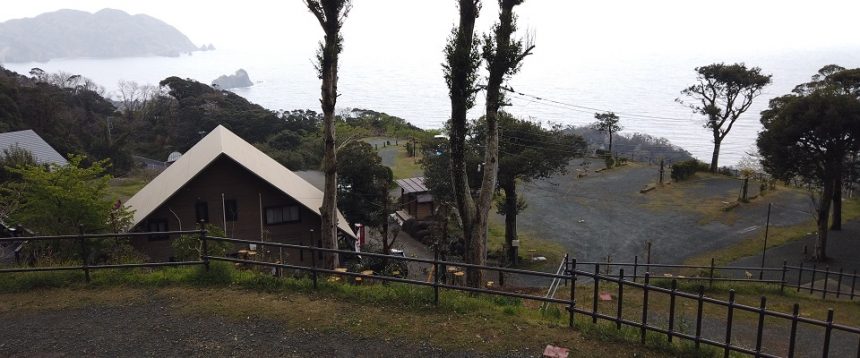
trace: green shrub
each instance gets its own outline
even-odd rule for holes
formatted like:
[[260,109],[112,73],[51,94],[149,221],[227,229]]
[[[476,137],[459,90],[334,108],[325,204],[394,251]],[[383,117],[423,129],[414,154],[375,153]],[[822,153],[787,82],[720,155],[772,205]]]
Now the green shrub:
[[[202,254],[202,243],[198,234],[188,234],[180,236],[171,242],[176,258],[181,261],[194,260],[199,259]],[[207,244],[208,254],[212,256],[224,256],[232,246],[230,242],[221,241],[207,240]],[[207,224],[205,227],[208,236],[225,237],[224,231],[219,227]]]
[[709,167],[707,164],[695,159],[683,161],[676,163],[674,163],[671,168],[671,178],[675,181],[679,181],[686,180],[694,174],[699,171],[708,171]]

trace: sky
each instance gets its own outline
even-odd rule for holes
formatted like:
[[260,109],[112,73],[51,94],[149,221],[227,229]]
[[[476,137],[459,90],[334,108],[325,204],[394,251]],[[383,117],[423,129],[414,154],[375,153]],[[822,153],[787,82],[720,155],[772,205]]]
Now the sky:
[[[553,0],[528,0],[519,8],[520,28],[533,34],[541,50],[550,55],[569,55],[584,51],[595,51],[611,56],[621,54],[620,48],[661,54],[697,51],[740,51],[830,47],[860,44],[855,18],[860,11],[860,0],[783,1],[767,0],[726,0],[712,1],[666,0],[662,1],[622,0],[587,1]],[[314,30],[321,36],[319,26],[300,0],[265,1],[251,0],[236,2],[156,0],[140,1],[108,0],[31,0],[5,2],[0,21],[35,16],[41,13],[66,8],[93,12],[106,7],[118,9],[134,14],[143,13],[156,17],[176,27],[198,45],[212,43],[218,48],[237,49],[265,46],[302,51],[315,48],[317,39],[307,33]],[[390,56],[390,44],[419,41],[437,56],[456,18],[455,0],[354,0],[352,12],[343,27],[347,45],[370,49],[385,49]],[[496,1],[484,0],[482,15],[478,24],[480,31],[487,31],[496,16]],[[393,56],[425,55],[412,53]]]

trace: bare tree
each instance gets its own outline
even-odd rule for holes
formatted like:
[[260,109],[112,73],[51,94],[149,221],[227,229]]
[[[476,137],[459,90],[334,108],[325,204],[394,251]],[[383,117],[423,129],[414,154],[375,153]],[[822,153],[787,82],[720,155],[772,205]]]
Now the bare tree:
[[[325,175],[324,193],[321,211],[321,239],[323,247],[337,249],[337,179],[335,127],[335,107],[337,98],[338,62],[338,57],[342,49],[342,37],[340,33],[343,23],[351,8],[351,0],[305,0],[305,4],[318,20],[325,34],[324,38],[317,53],[317,68],[319,77],[322,81],[321,90],[321,103],[324,123],[323,128],[324,150],[323,170]],[[336,254],[326,255],[325,267],[333,268],[337,265],[338,259]]]

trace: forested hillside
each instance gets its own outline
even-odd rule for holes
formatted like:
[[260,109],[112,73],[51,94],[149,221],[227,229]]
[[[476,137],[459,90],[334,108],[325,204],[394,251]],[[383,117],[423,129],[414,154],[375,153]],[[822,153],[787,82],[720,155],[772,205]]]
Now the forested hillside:
[[[25,76],[0,68],[0,132],[28,129],[33,129],[61,153],[85,154],[92,160],[111,159],[113,174],[122,174],[132,168],[131,154],[165,161],[170,152],[188,150],[204,135],[220,124],[233,131],[291,169],[318,169],[322,157],[321,114],[310,110],[296,110],[285,112],[270,111],[229,91],[216,89],[194,80],[169,77],[156,86],[123,82],[115,101],[105,98],[103,89],[84,77],[62,73],[48,74],[36,68]],[[368,110],[354,109],[338,116],[338,139],[342,141],[377,135],[393,135],[408,136],[422,131],[400,118]]]

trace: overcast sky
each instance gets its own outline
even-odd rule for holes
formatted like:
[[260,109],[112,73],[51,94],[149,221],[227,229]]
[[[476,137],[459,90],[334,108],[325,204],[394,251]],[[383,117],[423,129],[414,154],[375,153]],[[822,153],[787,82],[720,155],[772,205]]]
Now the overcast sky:
[[[586,51],[600,51],[612,55],[617,48],[663,53],[678,53],[693,51],[747,51],[860,45],[856,19],[860,11],[860,0],[779,1],[775,0],[683,0],[665,1],[619,0],[589,1],[554,0],[529,0],[518,9],[521,27],[535,34],[540,51],[562,54]],[[0,14],[0,21],[33,16],[67,7],[92,12],[106,7],[118,9],[134,14],[143,13],[156,17],[176,27],[197,44],[213,43],[220,48],[298,47],[299,52],[314,47],[322,32],[301,0],[264,1],[246,0],[241,2],[156,0],[139,1],[99,0],[29,0],[25,1],[6,1]],[[455,0],[354,0],[353,10],[345,26],[346,48],[383,49],[392,43],[417,42],[437,55],[456,17]],[[485,0],[478,28],[485,32],[496,15],[496,1]]]

